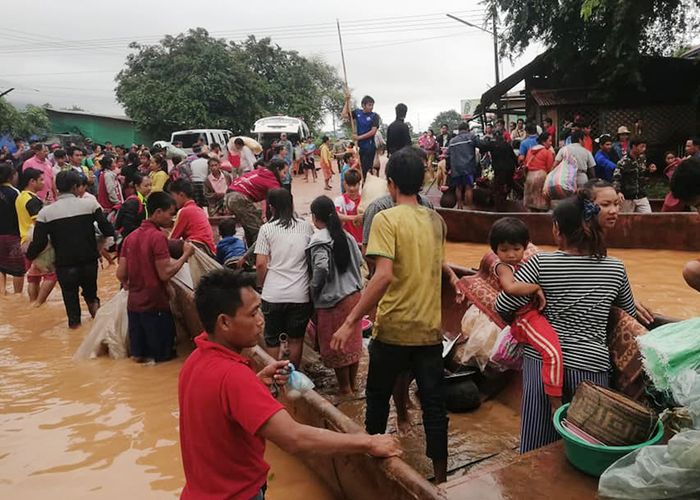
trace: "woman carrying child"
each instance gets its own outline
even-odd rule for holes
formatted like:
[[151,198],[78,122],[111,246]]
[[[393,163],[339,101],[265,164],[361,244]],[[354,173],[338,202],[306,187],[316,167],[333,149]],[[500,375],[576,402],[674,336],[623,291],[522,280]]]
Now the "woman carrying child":
[[561,349],[557,334],[540,311],[544,306],[546,301],[539,285],[515,281],[514,275],[521,265],[525,251],[530,241],[528,227],[522,220],[512,217],[503,217],[493,224],[489,236],[489,244],[499,260],[494,266],[494,273],[503,291],[513,296],[524,297],[537,294],[539,304],[531,303],[518,310],[515,320],[511,325],[510,332],[513,338],[519,342],[526,343],[536,350],[542,358],[542,381],[552,409],[556,410],[561,404],[563,377],[563,361]]
[[330,343],[334,333],[338,330],[360,299],[362,286],[362,278],[360,270],[362,255],[358,245],[353,237],[343,229],[333,201],[325,196],[320,196],[313,201],[310,208],[314,225],[319,230],[313,235],[307,248],[309,265],[311,272],[311,294],[317,315],[317,329],[321,358],[325,366],[335,370],[341,395],[347,395],[357,390],[356,377],[363,348],[361,328],[361,322],[357,322],[352,336],[342,351],[332,349]]
[[[570,401],[579,383],[585,380],[604,386],[609,386],[610,356],[607,344],[606,327],[611,307],[616,305],[632,316],[637,315],[625,267],[620,260],[608,256],[601,227],[598,220],[600,208],[588,199],[584,191],[563,201],[553,210],[553,235],[558,244],[559,250],[532,255],[515,273],[515,280],[540,285],[546,299],[543,315],[558,334],[564,359],[563,390],[562,401]],[[542,359],[531,346],[525,346],[523,365],[523,392],[521,416],[521,454],[543,446],[560,439],[552,423],[551,410],[547,400],[541,376]],[[496,311],[503,316],[510,316],[530,301],[529,297],[520,297],[501,292],[496,300]]]

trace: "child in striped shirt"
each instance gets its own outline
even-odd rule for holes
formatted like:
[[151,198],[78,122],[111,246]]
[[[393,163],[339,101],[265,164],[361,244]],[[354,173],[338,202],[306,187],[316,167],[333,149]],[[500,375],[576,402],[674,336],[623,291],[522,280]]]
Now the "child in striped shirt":
[[563,356],[557,333],[541,313],[545,305],[544,295],[539,285],[516,281],[514,275],[522,261],[524,253],[530,240],[528,227],[522,220],[512,217],[504,217],[495,222],[490,230],[489,242],[492,249],[497,255],[500,261],[494,265],[494,273],[503,291],[511,295],[518,296],[536,295],[537,299],[520,309],[511,325],[511,334],[516,341],[529,344],[542,355],[542,377],[545,393],[548,397],[551,406],[554,411],[561,406],[563,379]]

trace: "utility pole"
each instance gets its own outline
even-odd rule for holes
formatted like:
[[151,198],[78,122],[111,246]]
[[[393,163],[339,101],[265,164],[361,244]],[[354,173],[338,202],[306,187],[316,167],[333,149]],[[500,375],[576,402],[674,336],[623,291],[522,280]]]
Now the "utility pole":
[[497,11],[495,7],[492,10],[492,23],[493,35],[494,53],[495,75],[495,81],[498,86],[500,81],[499,70],[498,41],[497,26]]
[[499,67],[498,44],[497,39],[496,23],[497,19],[496,12],[495,8],[492,12],[492,21],[493,31],[489,31],[489,30],[475,24],[469,22],[448,13],[446,16],[457,21],[466,25],[480,30],[493,36],[494,50],[495,74],[495,83],[497,84],[500,82]]

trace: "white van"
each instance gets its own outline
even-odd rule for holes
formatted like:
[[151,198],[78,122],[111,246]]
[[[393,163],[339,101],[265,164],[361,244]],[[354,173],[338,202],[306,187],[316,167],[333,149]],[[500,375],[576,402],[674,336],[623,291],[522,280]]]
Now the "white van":
[[206,145],[213,143],[219,144],[224,152],[229,139],[235,135],[230,130],[218,129],[196,129],[194,130],[189,130],[177,131],[172,133],[170,142],[173,144],[177,141],[182,142],[182,148],[188,153],[192,153],[192,147],[198,142],[200,138],[203,138]]
[[308,127],[302,119],[286,116],[272,116],[259,119],[255,122],[252,132],[257,141],[262,145],[264,149],[268,148],[274,140],[279,139],[281,133],[286,133],[289,140],[293,143],[306,139],[310,134]]

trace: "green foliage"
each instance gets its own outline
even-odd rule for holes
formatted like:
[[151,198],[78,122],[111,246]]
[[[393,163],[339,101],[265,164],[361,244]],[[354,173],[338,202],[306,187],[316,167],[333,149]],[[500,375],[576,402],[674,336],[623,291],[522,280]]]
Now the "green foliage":
[[3,98],[0,98],[0,134],[8,133],[13,136],[24,137],[28,137],[35,134],[40,135],[48,130],[50,124],[49,119],[45,111],[42,107],[31,105],[26,106],[24,110],[18,110]]
[[459,125],[463,120],[459,112],[455,110],[447,110],[439,113],[434,119],[431,124],[429,128],[433,130],[436,135],[439,133],[440,126],[445,122],[448,126],[450,131],[458,130],[457,129]]
[[333,68],[320,60],[304,58],[294,51],[286,51],[271,43],[269,38],[258,40],[251,36],[244,42],[237,44],[210,37],[206,30],[199,28],[174,37],[166,36],[158,45],[144,46],[137,43],[130,44],[135,51],[127,57],[126,66],[117,76],[117,98],[141,129],[160,136],[167,136],[174,130],[184,128],[226,128],[238,133],[248,133],[255,120],[265,115],[280,114],[302,117],[312,129],[320,126],[326,113],[339,114],[342,107],[342,86]]
[[535,39],[552,50],[552,59],[564,72],[578,66],[605,68],[602,75],[609,81],[620,79],[635,79],[637,64],[641,55],[672,55],[679,46],[687,43],[700,27],[698,12],[700,0],[564,0],[554,3],[548,0],[531,0],[526,2],[514,0],[485,0],[488,9],[497,8],[504,16],[500,40],[502,53],[512,57],[521,54]]
[[343,106],[343,84],[336,74],[334,68],[317,58],[306,59],[295,51],[287,51],[272,43],[268,37],[258,40],[252,35],[246,41],[239,45],[233,45],[234,49],[249,68],[259,77],[262,91],[265,98],[262,106],[266,114],[282,114],[302,118],[312,130],[318,131],[323,123],[323,117],[327,112],[339,117]]

